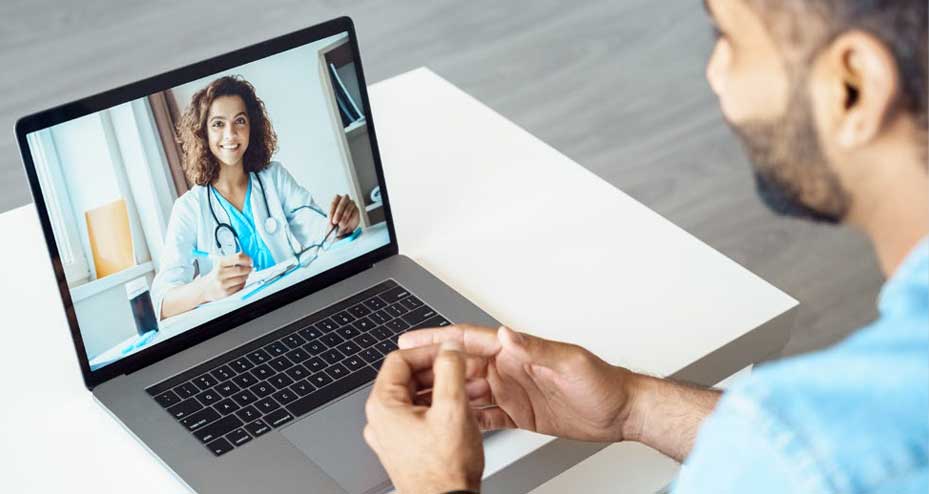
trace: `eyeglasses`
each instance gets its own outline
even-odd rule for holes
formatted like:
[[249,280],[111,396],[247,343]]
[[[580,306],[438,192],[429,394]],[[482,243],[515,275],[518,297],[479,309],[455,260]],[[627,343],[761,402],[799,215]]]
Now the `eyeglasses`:
[[337,230],[338,226],[332,226],[321,241],[304,248],[298,253],[296,255],[299,265],[304,268],[308,266],[318,258],[320,252],[326,251],[334,244],[336,239],[331,235]]

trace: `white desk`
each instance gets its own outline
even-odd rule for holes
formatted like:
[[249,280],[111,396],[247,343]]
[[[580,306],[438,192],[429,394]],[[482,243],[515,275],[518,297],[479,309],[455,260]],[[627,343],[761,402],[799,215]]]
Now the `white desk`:
[[[595,350],[608,361],[651,373],[710,383],[779,351],[788,337],[796,301],[622,193],[429,71],[420,69],[372,86],[371,99],[401,250],[504,323],[547,337],[573,341]],[[0,269],[0,326],[4,331],[0,367],[6,398],[0,408],[0,477],[5,492],[62,492],[68,490],[107,492],[184,492],[180,483],[98,406],[83,387],[34,210],[29,206],[0,215],[0,229],[9,240],[0,244],[0,257],[7,260]],[[489,438],[486,447],[486,492],[526,492],[601,449],[602,445],[582,444],[519,431],[507,431]],[[597,475],[613,476],[642,463],[648,454],[635,445],[618,445],[624,463]],[[642,483],[623,492],[641,492],[651,488]],[[617,486],[633,477],[614,477]]]

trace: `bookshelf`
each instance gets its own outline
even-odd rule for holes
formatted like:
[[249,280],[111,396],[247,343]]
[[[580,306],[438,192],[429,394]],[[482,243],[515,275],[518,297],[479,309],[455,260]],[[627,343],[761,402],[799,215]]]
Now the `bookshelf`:
[[351,195],[360,205],[362,226],[367,227],[385,220],[381,203],[372,199],[372,192],[378,185],[365,116],[366,112],[357,81],[352,53],[347,37],[335,41],[319,51],[320,80],[329,98],[330,115],[333,121],[333,127],[343,129],[337,139],[341,145],[346,177],[352,189]]

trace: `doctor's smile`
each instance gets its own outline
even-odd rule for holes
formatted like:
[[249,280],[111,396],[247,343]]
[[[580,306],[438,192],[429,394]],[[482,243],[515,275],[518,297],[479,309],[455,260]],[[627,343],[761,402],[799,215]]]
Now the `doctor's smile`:
[[249,82],[238,76],[225,76],[215,80],[194,94],[177,126],[178,141],[182,150],[185,176],[195,185],[174,203],[167,231],[162,266],[153,283],[152,290],[156,314],[162,319],[184,313],[204,303],[221,299],[243,290],[252,272],[270,268],[294,259],[299,266],[307,266],[334,240],[352,234],[361,223],[358,205],[348,195],[336,194],[325,211],[309,191],[291,175],[281,163],[271,160],[278,147],[278,138],[265,105]]

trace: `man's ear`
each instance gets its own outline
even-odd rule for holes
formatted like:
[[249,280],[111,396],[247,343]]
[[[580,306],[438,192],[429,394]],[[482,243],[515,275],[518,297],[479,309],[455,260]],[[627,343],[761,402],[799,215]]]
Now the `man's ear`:
[[836,144],[847,149],[859,147],[875,139],[893,115],[900,92],[900,83],[897,62],[889,48],[881,41],[872,35],[862,31],[851,31],[838,36],[826,51],[825,70],[831,89],[828,107]]

